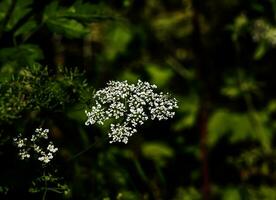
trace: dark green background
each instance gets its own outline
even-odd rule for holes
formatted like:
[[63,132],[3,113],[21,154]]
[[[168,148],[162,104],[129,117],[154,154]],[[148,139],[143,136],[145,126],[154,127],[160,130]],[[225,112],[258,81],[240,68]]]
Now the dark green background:
[[[12,140],[20,132],[29,137],[38,125],[50,129],[51,137],[60,149],[54,165],[71,189],[70,199],[115,199],[130,200],[134,199],[195,200],[201,199],[244,200],[276,200],[276,180],[275,123],[276,109],[275,86],[276,0],[181,0],[159,1],[155,0],[67,1],[1,0],[0,5],[0,157],[1,162],[0,191],[5,199],[13,199],[15,194],[21,194],[23,199],[41,199],[42,194],[29,194],[28,189],[32,180],[39,175],[41,169],[35,161],[26,162],[18,160]],[[127,80],[132,84],[139,79],[158,85],[159,91],[168,92],[177,98],[179,106],[174,119],[160,122],[148,122],[130,139],[128,144],[109,144],[106,136],[108,131],[107,127],[93,126],[86,127],[84,123],[86,119],[84,110],[90,108],[93,89],[103,88],[108,80]],[[47,198],[52,199],[63,199],[62,195],[49,192]],[[73,156],[88,148],[79,157]]]

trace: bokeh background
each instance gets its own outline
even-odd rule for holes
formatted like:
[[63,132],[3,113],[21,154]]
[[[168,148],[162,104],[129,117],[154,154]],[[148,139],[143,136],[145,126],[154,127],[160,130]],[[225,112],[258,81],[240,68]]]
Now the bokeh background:
[[[53,192],[48,192],[48,199],[80,199],[161,200],[207,200],[211,199],[234,200],[276,200],[276,154],[275,150],[276,112],[275,79],[276,13],[276,0],[169,0],[114,0],[110,1],[102,0],[87,1],[73,0],[68,1],[2,0],[0,6],[0,157],[1,161],[0,192],[4,199],[13,199],[15,194],[21,194],[23,199],[41,199],[41,193],[32,194],[27,191],[40,169],[35,162],[19,162],[11,140],[20,132],[27,135],[40,125],[49,128],[55,143],[60,149],[56,162],[57,174],[61,176],[71,190],[70,195],[63,197]],[[86,119],[84,110],[89,108],[89,101],[94,89],[103,88],[109,80],[126,80],[130,83],[134,83],[139,79],[158,85],[159,91],[168,92],[178,100],[179,107],[173,120],[147,122],[130,140],[128,144],[109,144],[106,135],[109,127],[83,125]]]

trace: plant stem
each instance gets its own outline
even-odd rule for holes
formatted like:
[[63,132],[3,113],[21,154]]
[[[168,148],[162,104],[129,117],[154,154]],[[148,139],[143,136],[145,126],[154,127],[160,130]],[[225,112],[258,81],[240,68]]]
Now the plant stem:
[[209,175],[208,156],[208,152],[206,144],[207,139],[208,135],[208,119],[210,103],[210,94],[211,90],[210,85],[210,72],[209,70],[211,66],[208,57],[207,52],[203,43],[202,38],[202,32],[200,24],[200,21],[202,1],[200,0],[192,0],[193,14],[192,22],[193,26],[193,50],[195,55],[197,59],[195,63],[197,67],[197,76],[199,84],[200,106],[198,113],[198,122],[199,140],[199,144],[202,166],[202,200],[210,200],[210,184]]
[[106,140],[106,137],[102,138],[102,140],[100,139],[96,139],[96,141],[91,144],[85,149],[76,154],[69,159],[68,162],[71,161],[75,160],[77,158],[83,154],[87,152],[91,149],[96,145],[101,143],[105,138]]
[[43,170],[44,184],[44,191],[43,195],[42,200],[46,200],[47,191],[48,189],[48,185],[47,181],[45,177],[46,176],[45,169]]

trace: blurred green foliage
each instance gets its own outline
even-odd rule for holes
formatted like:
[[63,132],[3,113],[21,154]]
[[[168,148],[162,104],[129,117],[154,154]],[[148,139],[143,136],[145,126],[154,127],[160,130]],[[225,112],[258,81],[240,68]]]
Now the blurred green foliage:
[[[167,1],[147,0],[98,1],[78,0],[67,1],[63,0],[38,1],[32,0],[1,0],[0,5],[0,156],[2,168],[0,175],[0,199],[13,199],[19,194],[25,199],[42,199],[42,192],[39,182],[43,179],[35,163],[18,161],[11,139],[21,133],[28,137],[33,129],[40,126],[49,128],[53,139],[59,145],[60,151],[55,167],[59,169],[57,176],[64,177],[59,186],[59,180],[52,179],[52,183],[62,191],[71,191],[65,196],[49,191],[47,199],[90,199],[145,200],[154,199],[195,200],[204,199],[243,200],[276,199],[275,147],[276,115],[275,75],[276,13],[276,4],[274,0],[250,1],[211,0],[207,1],[191,0],[177,0]],[[102,88],[109,79],[127,80],[131,83],[141,79],[157,85],[160,91],[170,92],[177,97],[179,106],[175,119],[167,122],[146,124],[138,133],[130,139],[128,145],[114,144],[110,145],[107,141],[106,127],[86,127],[84,123],[86,119],[84,111],[92,106],[94,89]],[[33,180],[39,180],[34,186]]]

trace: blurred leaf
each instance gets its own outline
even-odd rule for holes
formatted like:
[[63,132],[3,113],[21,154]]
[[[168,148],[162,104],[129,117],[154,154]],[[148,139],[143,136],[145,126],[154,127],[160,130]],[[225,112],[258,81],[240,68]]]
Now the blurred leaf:
[[28,21],[17,30],[16,31],[14,34],[15,38],[17,36],[23,35],[23,37],[25,37],[29,35],[31,33],[37,28],[37,24],[35,20],[30,20]]
[[159,16],[155,17],[153,22],[153,26],[159,29],[170,29],[178,24],[178,23],[183,21],[183,19],[188,18],[191,16],[191,13],[176,12],[172,12],[170,13],[164,14],[163,16]]
[[47,5],[44,11],[43,16],[43,21],[47,22],[50,18],[51,19],[55,18],[65,12],[65,9],[61,7],[59,9],[59,6],[58,1],[52,1],[51,3]]
[[174,130],[177,131],[183,130],[183,129],[192,127],[195,123],[196,116],[194,115],[187,115],[189,116],[185,116],[183,117],[174,124]]
[[[173,36],[181,38],[189,36],[192,32],[193,31],[193,27],[191,21],[193,13],[187,6],[187,7],[180,11],[168,12],[163,12],[159,15],[155,16],[152,20],[151,25],[154,30],[155,28],[155,33],[160,40],[165,40],[169,37],[173,35]],[[190,2],[186,2],[187,4],[191,4]]]
[[165,87],[171,79],[174,73],[173,72],[170,68],[163,68],[157,65],[152,63],[153,64],[148,64],[145,66],[146,70],[150,76],[151,80],[151,82],[155,84],[160,87]]
[[207,141],[209,146],[211,146],[215,145],[220,138],[226,136],[227,134],[230,138],[230,141],[235,142],[246,138],[249,137],[253,130],[252,129],[249,120],[247,116],[243,114],[240,114],[232,113],[226,110],[217,110],[217,111],[213,113],[208,124],[208,133],[209,133]]
[[130,70],[124,70],[120,75],[120,79],[123,80],[127,80],[131,83],[133,83],[137,82],[138,78],[139,80],[139,75],[134,73],[135,72],[131,72]]
[[56,19],[47,20],[47,24],[49,28],[49,29],[58,34],[64,35],[65,36],[69,38],[81,38],[85,36],[85,35],[89,33],[89,29],[77,21],[72,19],[60,18]]
[[240,96],[240,91],[238,87],[230,86],[225,86],[227,87],[223,87],[221,91],[222,94],[230,98],[236,98]]
[[107,59],[109,60],[113,60],[120,54],[125,52],[128,45],[132,38],[132,33],[130,29],[128,27],[121,24],[118,24],[111,26],[106,36],[106,43],[108,44],[105,49],[105,54]]
[[161,166],[165,164],[166,160],[166,159],[171,158],[174,156],[174,152],[172,148],[167,145],[163,143],[157,142],[145,142],[141,147],[142,153],[145,158],[152,160]]
[[76,121],[81,124],[85,124],[84,123],[86,120],[86,116],[82,107],[80,106],[82,105],[75,105],[75,106],[68,110],[67,113],[68,117],[75,120]]
[[230,25],[229,28],[232,32],[232,40],[235,42],[237,42],[239,38],[242,34],[246,33],[248,31],[244,28],[246,28],[248,24],[248,20],[246,16],[243,14],[241,14],[237,16],[234,21],[233,25]]
[[64,35],[65,37],[72,38],[81,38],[90,32],[89,25],[88,23],[101,20],[113,19],[110,12],[106,7],[99,5],[93,5],[89,3],[84,3],[81,1],[77,1],[71,6],[67,8],[59,5],[58,1],[54,1],[48,5],[45,10],[43,18],[50,30],[58,34]]
[[3,0],[1,1],[0,2],[0,22],[5,18],[7,11],[8,11],[11,4],[11,1],[9,0]]
[[267,107],[267,111],[270,113],[272,113],[276,111],[276,100],[274,99],[272,100],[270,100]]
[[201,192],[195,188],[194,187],[182,188],[184,187],[179,187],[178,189],[177,187],[175,198],[174,196],[173,200],[200,200],[202,199]]
[[255,113],[257,122],[253,122],[248,114],[240,113],[236,113],[230,112],[226,110],[218,110],[214,112],[210,119],[208,126],[209,135],[208,136],[208,145],[212,147],[212,146],[216,144],[221,137],[228,136],[230,143],[234,143],[248,139],[255,140],[259,141],[264,148],[268,150],[270,149],[270,143],[271,133],[268,127],[265,126],[266,120],[266,113],[258,112],[260,113]]
[[107,20],[112,20],[116,18],[114,15],[114,12],[107,8],[108,7],[104,5],[106,4],[92,4],[87,2],[85,3],[82,1],[77,1],[64,13],[63,17],[70,18],[77,20],[81,22],[91,23],[91,22]]
[[250,94],[259,95],[260,93],[260,88],[262,85],[258,82],[257,82],[255,78],[247,74],[243,71],[239,71],[235,76],[226,76],[224,81],[225,83],[221,89],[221,94],[230,98],[233,99],[244,97],[244,95],[250,93]]
[[[6,29],[8,30],[12,29],[15,24],[24,16],[31,10],[30,6],[33,1],[34,0],[17,0],[15,6],[15,7],[7,24]],[[4,10],[2,11],[6,12],[10,6],[10,3],[13,1],[8,1],[8,4],[5,4],[4,2]],[[1,9],[0,11],[0,19],[1,17]],[[1,4],[0,6],[1,8]]]
[[256,60],[260,60],[264,56],[268,49],[268,46],[266,42],[264,41],[263,41],[259,43],[255,51],[254,55],[254,59]]
[[230,188],[227,188],[223,191],[222,200],[242,200],[242,198],[241,198],[239,190],[236,188],[228,187]]
[[260,3],[255,3],[255,2],[251,4],[252,7],[255,11],[262,12],[260,13],[264,12],[264,6]]
[[140,198],[135,194],[135,193],[131,191],[125,191],[127,190],[123,191],[122,191],[117,195],[116,200],[136,200]]
[[0,186],[0,194],[5,194],[6,196],[7,192],[8,194],[9,188],[5,186]]
[[269,200],[276,199],[276,192],[275,187],[270,186],[266,185],[262,185],[258,188],[250,187],[248,190],[248,198],[251,200]]
[[43,58],[43,54],[39,46],[30,44],[23,44],[25,45],[20,45],[15,47],[5,48],[0,49],[0,64],[5,65],[10,65],[14,67],[31,65],[35,63]]
[[178,107],[178,112],[179,112],[183,113],[182,117],[173,125],[174,130],[176,131],[180,131],[184,129],[192,127],[195,123],[199,106],[199,101],[197,96],[195,95],[189,95],[191,96],[183,97],[179,97],[177,98],[179,102],[178,103],[179,109]]

